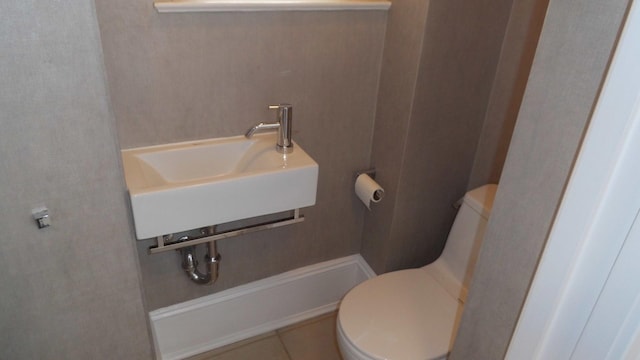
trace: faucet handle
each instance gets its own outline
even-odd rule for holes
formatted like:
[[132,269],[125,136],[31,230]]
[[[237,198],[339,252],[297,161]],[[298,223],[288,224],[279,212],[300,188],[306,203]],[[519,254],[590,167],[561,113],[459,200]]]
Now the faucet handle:
[[287,103],[281,103],[277,105],[269,105],[268,108],[274,110],[282,109],[286,109],[290,111],[292,110],[292,105]]
[[285,133],[290,132],[291,125],[293,114],[293,108],[291,104],[286,103],[282,103],[277,105],[269,105],[268,109],[274,110],[278,110],[277,115],[277,122],[285,129]]

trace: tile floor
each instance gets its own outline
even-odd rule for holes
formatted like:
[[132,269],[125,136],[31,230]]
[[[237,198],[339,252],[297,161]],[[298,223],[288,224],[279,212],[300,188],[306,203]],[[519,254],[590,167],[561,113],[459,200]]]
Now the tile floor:
[[233,344],[228,345],[190,358],[188,360],[251,360],[255,359],[264,360],[341,360],[336,339],[336,319],[337,311],[296,324]]

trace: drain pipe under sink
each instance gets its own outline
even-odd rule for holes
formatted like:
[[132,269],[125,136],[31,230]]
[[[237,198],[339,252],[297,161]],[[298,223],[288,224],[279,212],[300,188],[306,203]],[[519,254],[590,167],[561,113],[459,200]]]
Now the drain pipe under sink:
[[[149,247],[149,253],[152,254],[174,250],[178,252],[180,257],[182,266],[190,280],[199,285],[211,285],[215,283],[219,275],[219,264],[221,260],[221,256],[217,251],[216,241],[264,230],[271,229],[294,224],[304,221],[304,216],[299,213],[299,209],[292,209],[289,217],[239,228],[218,233],[216,225],[186,231],[179,233],[174,233],[157,236],[157,245]],[[207,267],[205,272],[200,271],[196,254],[197,245],[207,244],[208,253],[203,257]]]
[[198,268],[198,262],[196,258],[196,245],[183,247],[177,250],[180,252],[182,260],[182,266],[190,280],[200,285],[212,285],[217,280],[218,276],[219,264],[221,257],[217,250],[216,241],[207,242],[208,253],[205,255],[204,259],[206,263],[206,274],[201,273]]

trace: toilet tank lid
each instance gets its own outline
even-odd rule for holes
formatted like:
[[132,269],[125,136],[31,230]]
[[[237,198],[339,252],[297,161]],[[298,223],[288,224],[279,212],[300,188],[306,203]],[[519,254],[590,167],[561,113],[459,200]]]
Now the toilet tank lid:
[[492,210],[494,200],[498,185],[494,184],[488,184],[467,192],[465,196],[463,201],[474,210],[487,220]]

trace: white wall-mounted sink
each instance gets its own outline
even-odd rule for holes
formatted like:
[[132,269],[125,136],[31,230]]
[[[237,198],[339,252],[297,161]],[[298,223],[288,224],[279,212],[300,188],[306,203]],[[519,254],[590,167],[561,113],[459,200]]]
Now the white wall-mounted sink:
[[298,145],[294,143],[294,151],[288,154],[278,153],[275,148],[276,135],[272,133],[254,135],[250,140],[240,136],[179,143],[122,150],[122,156],[126,181],[131,200],[137,238],[144,239],[242,219],[315,205],[318,171],[318,164]]

